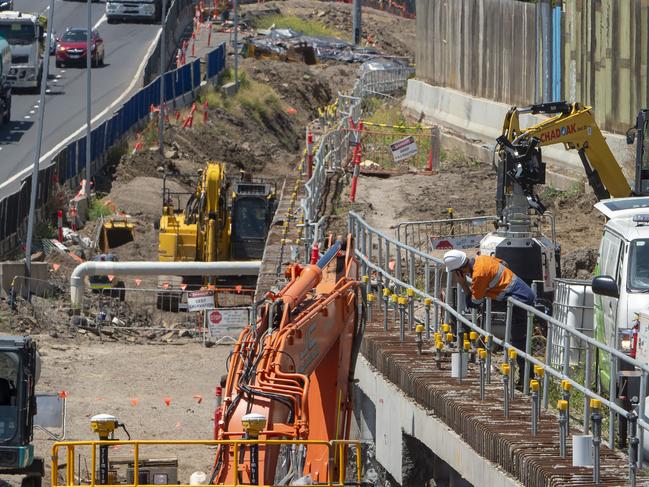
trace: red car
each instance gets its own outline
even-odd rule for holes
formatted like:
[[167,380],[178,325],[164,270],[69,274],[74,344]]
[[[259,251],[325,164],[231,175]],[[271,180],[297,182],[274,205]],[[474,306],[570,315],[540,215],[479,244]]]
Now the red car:
[[[87,37],[87,29],[83,28],[68,28],[62,36],[58,39],[58,43],[56,51],[56,67],[60,68],[65,64],[83,64],[85,67],[86,59]],[[93,67],[104,65],[104,43],[97,31],[93,31],[91,41],[91,62]]]

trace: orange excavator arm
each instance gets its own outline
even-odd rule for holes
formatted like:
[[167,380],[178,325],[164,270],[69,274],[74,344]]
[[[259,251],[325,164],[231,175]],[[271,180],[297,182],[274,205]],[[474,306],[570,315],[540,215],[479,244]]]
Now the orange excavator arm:
[[[254,413],[265,419],[265,426],[258,436],[258,440],[273,439],[314,440],[327,441],[348,439],[351,414],[349,385],[362,332],[357,309],[357,266],[350,237],[347,242],[337,241],[316,265],[292,265],[286,273],[292,280],[265,305],[257,323],[243,330],[231,355],[217,439],[247,438],[242,423],[244,416]],[[235,474],[243,484],[259,485],[288,484],[306,476],[319,484],[339,474],[338,458],[332,460],[329,448],[323,444],[310,444],[291,448],[261,444],[252,452],[238,451],[238,465],[234,465],[234,453],[230,447],[223,446],[218,450],[212,477],[212,483],[234,483]]]

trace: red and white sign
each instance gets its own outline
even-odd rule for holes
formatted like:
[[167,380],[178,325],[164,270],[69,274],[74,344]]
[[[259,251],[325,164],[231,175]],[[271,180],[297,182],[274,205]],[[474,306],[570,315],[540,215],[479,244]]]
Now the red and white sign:
[[418,149],[415,140],[414,136],[409,136],[390,144],[390,148],[395,162],[400,162],[407,159],[411,158],[417,155]]
[[211,336],[222,336],[225,329],[233,329],[240,330],[250,323],[250,308],[219,308],[206,311],[206,324],[209,330]]
[[188,311],[191,312],[201,311],[211,309],[214,307],[214,291],[195,291],[188,293],[188,299],[187,297],[188,305]]

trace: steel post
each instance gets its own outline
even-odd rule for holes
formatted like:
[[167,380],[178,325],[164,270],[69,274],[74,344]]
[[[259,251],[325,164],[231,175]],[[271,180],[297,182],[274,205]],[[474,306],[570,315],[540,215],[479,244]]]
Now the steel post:
[[[25,245],[25,271],[26,277],[31,277],[31,260],[33,233],[35,221],[36,200],[38,185],[39,161],[40,163],[43,134],[45,107],[45,99],[48,79],[51,42],[51,34],[54,26],[53,22],[54,0],[50,0],[48,12],[48,34],[46,38],[46,48],[43,63],[43,69],[41,75],[41,80],[39,100],[39,111],[37,125],[37,134],[33,165],[32,169],[31,184],[30,203],[28,217],[27,233]],[[27,294],[30,295],[29,289]]]
[[[91,149],[91,111],[92,105],[91,88],[92,54],[92,0],[87,0],[87,27],[88,35],[86,41],[86,144],[85,148],[86,164],[86,178],[88,191],[90,191],[92,172]],[[96,46],[97,52],[97,60],[98,58],[98,46]]]
[[235,86],[235,90],[238,91],[239,87],[239,79],[238,72],[239,60],[238,37],[238,6],[239,0],[233,0],[233,39],[234,47],[233,45],[234,57],[234,68]]
[[167,0],[162,0],[161,28],[160,47],[160,97],[158,129],[159,131],[159,154],[164,157],[164,121],[165,99],[165,74],[167,65],[165,48],[166,38],[165,40],[166,32],[166,14]]
[[[585,378],[584,380],[586,388],[590,390],[591,384],[591,349],[590,344],[586,343],[585,366]],[[583,430],[583,434],[588,434],[589,430],[589,423],[588,419],[590,415],[590,402],[588,397],[584,395],[584,411]]]
[[504,338],[505,346],[503,347],[504,359],[506,362],[508,359],[508,349],[511,345],[511,336],[512,316],[513,306],[511,302],[507,300],[507,305],[505,327],[505,336]]
[[[615,402],[617,395],[617,357],[611,353],[610,356],[610,368],[609,391],[609,399],[611,402]],[[609,408],[609,448],[614,449],[615,447],[615,428],[616,412],[611,408]]]
[[399,320],[400,332],[400,341],[403,342],[405,338],[405,306],[399,302],[398,307]]
[[[527,327],[526,336],[525,351],[527,355],[531,355],[531,350],[533,330],[533,319],[534,317],[532,313],[528,311],[527,314]],[[523,372],[524,376],[523,378],[524,392],[525,396],[529,394],[530,370],[531,365],[529,361],[525,359],[524,371],[520,371],[519,370],[519,374]]]
[[[638,415],[641,421],[646,421],[646,416],[645,412],[647,391],[647,374],[643,372],[641,376],[640,385],[638,411]],[[638,464],[639,468],[642,468],[644,461],[644,428],[640,427],[639,430],[639,443]]]
[[492,315],[491,313],[492,303],[491,299],[487,298],[485,302],[485,331],[489,334],[486,339],[489,341],[486,344],[487,354],[485,366],[486,366],[487,382],[489,385],[491,382],[491,370],[492,348],[491,332],[492,330]]
[[[550,323],[548,323],[547,340],[546,344],[545,363],[547,364],[551,364],[551,356],[553,344],[553,325]],[[549,405],[549,374],[544,374],[543,381],[543,388],[542,392],[543,396],[543,408],[547,410]]]
[[440,270],[438,266],[435,266],[434,275],[434,285],[433,289],[434,295],[433,294],[434,299],[433,304],[434,302],[434,332],[439,332],[439,314],[440,316],[438,300],[439,298],[440,276]]
[[591,415],[592,425],[593,463],[593,482],[598,485],[600,481],[600,456],[601,434],[601,427],[602,417],[600,413],[599,406],[591,402],[591,407],[593,411]]
[[637,426],[638,416],[635,411],[630,411],[627,417],[628,423],[628,446],[629,468],[629,483],[631,487],[636,487],[636,476],[638,465],[637,466],[639,440],[637,436]]
[[509,402],[510,398],[509,387],[509,374],[505,373],[503,375],[504,401],[504,414],[505,418],[509,418]]
[[531,396],[532,402],[532,409],[531,428],[531,432],[533,436],[537,436],[538,426],[539,402],[539,395],[537,390],[532,390]]
[[353,0],[353,40],[354,44],[358,46],[361,42],[362,30],[362,0]]
[[560,447],[560,456],[565,459],[567,454],[567,446],[568,426],[568,422],[567,405],[564,400],[559,400],[557,406],[559,410],[559,425]]

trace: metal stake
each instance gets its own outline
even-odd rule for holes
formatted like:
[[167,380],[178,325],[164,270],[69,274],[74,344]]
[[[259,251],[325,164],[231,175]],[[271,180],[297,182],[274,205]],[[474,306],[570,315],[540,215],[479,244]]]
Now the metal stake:
[[628,445],[629,467],[629,482],[631,487],[636,487],[636,474],[638,466],[637,462],[638,456],[638,450],[639,440],[637,437],[637,426],[638,416],[635,411],[630,411],[627,416],[628,424]]
[[[86,45],[86,145],[85,149],[86,159],[86,174],[87,188],[90,188],[90,184],[92,175],[91,154],[91,110],[92,106],[91,99],[91,88],[92,54],[91,46],[92,44],[92,4],[91,0],[87,0],[87,29],[88,33]],[[97,60],[98,58],[98,50],[97,51]]]
[[559,411],[559,422],[560,444],[560,456],[565,459],[567,454],[567,447],[568,425],[568,402],[564,400],[559,400],[557,404],[557,408]]
[[509,390],[509,380],[510,368],[508,364],[502,364],[501,369],[503,377],[504,399],[504,414],[505,418],[509,418],[509,399],[510,395]]
[[531,390],[532,408],[532,412],[531,431],[533,436],[536,436],[538,431],[538,422],[540,406],[539,401],[540,398],[539,393],[539,382],[536,380],[531,380],[529,386]]
[[165,95],[165,73],[167,64],[166,61],[165,37],[166,25],[166,0],[162,0],[161,28],[160,59],[160,95],[159,118],[159,151],[160,155],[164,156],[164,117]]
[[592,398],[590,403],[592,412],[591,416],[592,424],[593,461],[593,482],[598,485],[600,481],[600,456],[601,434],[601,428],[602,416],[600,413],[600,409],[601,405],[599,400]]

